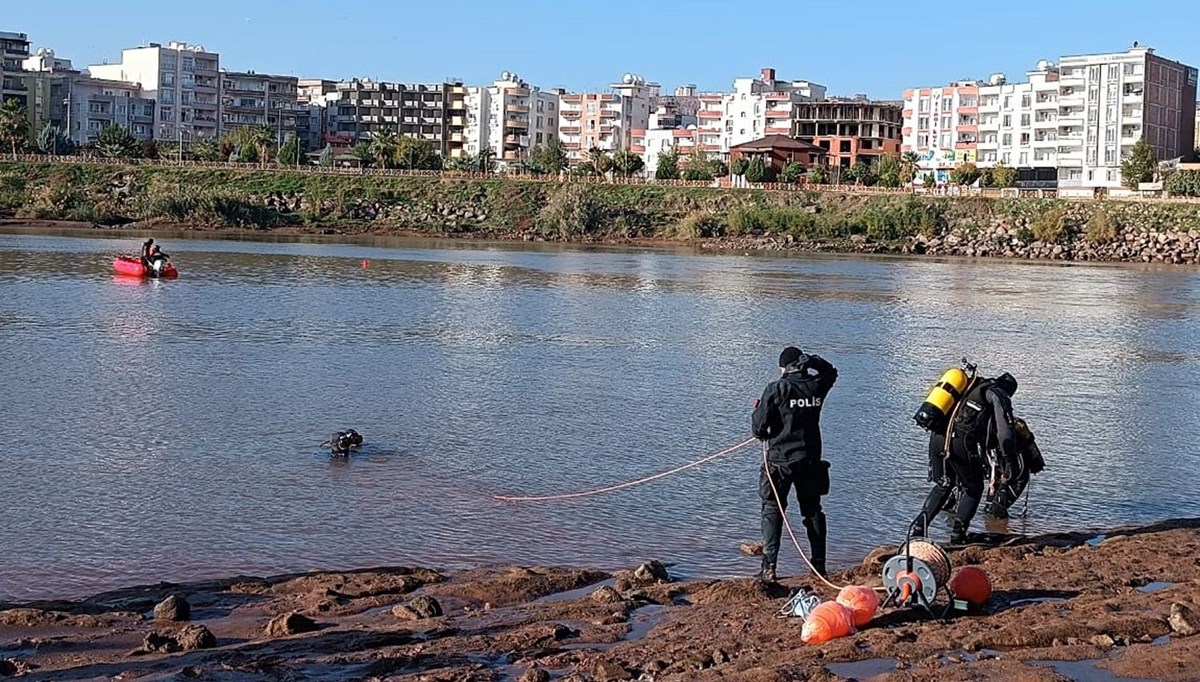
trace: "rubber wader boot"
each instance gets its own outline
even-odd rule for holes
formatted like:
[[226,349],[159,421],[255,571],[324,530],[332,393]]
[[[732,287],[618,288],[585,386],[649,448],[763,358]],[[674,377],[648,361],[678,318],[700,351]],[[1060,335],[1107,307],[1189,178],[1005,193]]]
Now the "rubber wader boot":
[[956,519],[954,522],[950,540],[952,545],[964,545],[968,543],[967,525]]
[[823,577],[826,573],[826,552],[827,536],[826,515],[822,512],[810,518],[804,519],[804,524],[806,528],[810,546],[812,567]]
[[777,579],[776,569],[774,565],[764,558],[761,569],[757,576],[761,580],[769,582],[775,582]]

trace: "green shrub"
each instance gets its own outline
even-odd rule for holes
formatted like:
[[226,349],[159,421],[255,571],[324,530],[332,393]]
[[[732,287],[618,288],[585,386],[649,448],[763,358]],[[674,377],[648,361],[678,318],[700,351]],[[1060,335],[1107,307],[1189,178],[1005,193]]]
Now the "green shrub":
[[1068,234],[1064,219],[1064,211],[1060,208],[1054,208],[1043,212],[1031,221],[1030,227],[1035,238],[1044,243],[1061,243]]
[[716,214],[707,210],[697,210],[688,214],[674,226],[673,236],[682,239],[697,239],[710,237],[718,235],[724,227]]
[[1094,244],[1105,244],[1114,241],[1117,237],[1118,228],[1113,218],[1109,216],[1104,209],[1099,207],[1093,210],[1087,222],[1086,233],[1087,240]]

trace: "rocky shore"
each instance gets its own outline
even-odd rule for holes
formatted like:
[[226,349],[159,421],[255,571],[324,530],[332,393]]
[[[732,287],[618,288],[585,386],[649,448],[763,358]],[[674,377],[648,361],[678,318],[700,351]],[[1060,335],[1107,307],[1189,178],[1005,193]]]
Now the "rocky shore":
[[[85,600],[0,605],[0,676],[31,680],[382,680],[416,682],[652,681],[715,680],[760,681],[866,679],[886,681],[1151,679],[1182,682],[1200,678],[1200,520],[1177,520],[1147,526],[1010,539],[995,547],[973,546],[950,553],[955,566],[978,565],[990,575],[995,591],[985,608],[939,620],[912,609],[887,609],[856,634],[817,647],[800,643],[800,621],[775,616],[793,588],[813,585],[804,575],[768,585],[752,579],[675,581],[668,567],[654,561],[620,574],[565,568],[486,568],[450,573],[420,568],[389,568],[146,586],[102,594]],[[880,548],[856,567],[833,575],[835,582],[878,585],[881,564],[896,548]]]

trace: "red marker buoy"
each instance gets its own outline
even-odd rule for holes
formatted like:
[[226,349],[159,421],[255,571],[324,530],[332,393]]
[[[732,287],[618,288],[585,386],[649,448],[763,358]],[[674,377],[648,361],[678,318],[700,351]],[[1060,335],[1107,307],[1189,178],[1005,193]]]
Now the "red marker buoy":
[[365,269],[369,268],[369,261],[365,259],[363,259],[361,265],[363,269]]

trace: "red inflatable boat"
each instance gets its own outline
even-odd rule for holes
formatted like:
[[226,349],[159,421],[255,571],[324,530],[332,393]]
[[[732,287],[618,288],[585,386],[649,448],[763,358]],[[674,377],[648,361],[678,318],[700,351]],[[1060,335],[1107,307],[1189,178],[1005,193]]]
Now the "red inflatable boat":
[[139,257],[120,256],[113,260],[113,267],[117,274],[134,277],[167,278],[176,278],[179,274],[175,266],[168,261],[159,274],[144,264]]

